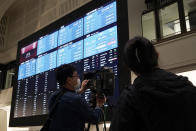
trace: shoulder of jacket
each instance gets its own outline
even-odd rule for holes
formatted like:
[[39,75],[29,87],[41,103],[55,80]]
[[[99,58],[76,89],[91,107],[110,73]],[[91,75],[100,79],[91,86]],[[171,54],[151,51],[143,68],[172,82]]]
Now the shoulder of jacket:
[[125,89],[125,93],[123,94],[127,97],[125,98],[133,102],[134,104],[138,98],[138,95],[136,87],[133,85],[131,85],[129,86]]
[[126,88],[127,92],[129,92],[131,94],[136,94],[136,89],[134,85],[131,85]]
[[120,96],[121,96],[121,99],[132,101],[132,98],[133,100],[135,93],[136,95],[134,87],[132,85],[127,87],[122,91],[122,92]]

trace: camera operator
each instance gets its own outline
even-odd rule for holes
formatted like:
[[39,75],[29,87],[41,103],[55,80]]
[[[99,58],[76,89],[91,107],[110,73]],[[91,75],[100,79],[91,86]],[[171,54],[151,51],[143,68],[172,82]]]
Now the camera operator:
[[57,91],[53,94],[52,95],[49,100],[49,112],[51,112],[52,107],[57,97],[60,92],[65,92],[60,99],[56,108],[55,111],[54,115],[52,117],[52,121],[50,124],[50,128],[49,126],[50,131],[84,131],[85,123],[86,122],[92,123],[94,124],[98,123],[101,119],[103,115],[102,109],[100,107],[104,105],[105,99],[97,99],[97,107],[93,109],[89,107],[89,106],[80,94],[84,92],[88,87],[86,86],[88,82],[88,80],[84,80],[81,85],[81,89],[80,86],[80,79],[76,70],[73,66],[69,65],[64,65],[57,69],[56,76],[57,82],[58,82],[60,86],[60,90]]

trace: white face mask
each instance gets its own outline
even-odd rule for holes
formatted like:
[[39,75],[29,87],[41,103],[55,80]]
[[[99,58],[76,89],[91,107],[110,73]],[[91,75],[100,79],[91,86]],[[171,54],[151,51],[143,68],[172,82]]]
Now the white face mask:
[[77,83],[74,87],[74,90],[76,90],[80,88],[81,82],[79,78],[77,79]]

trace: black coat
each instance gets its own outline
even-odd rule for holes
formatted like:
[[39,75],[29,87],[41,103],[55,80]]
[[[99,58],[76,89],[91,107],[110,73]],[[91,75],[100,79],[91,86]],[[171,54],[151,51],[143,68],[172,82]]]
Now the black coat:
[[123,91],[122,93],[113,117],[110,129],[110,131],[196,131],[196,88],[192,84],[186,77],[178,76],[172,73],[167,72],[161,69],[158,69],[153,72],[149,74],[138,77],[134,82],[133,86],[130,86],[129,89]]
[[[52,117],[52,121],[50,127],[50,131],[84,131],[85,123],[86,122],[94,123],[98,123],[102,118],[103,112],[102,113],[102,109],[99,108],[91,109],[82,96],[74,92],[75,91],[66,90],[66,91],[59,101],[59,103],[56,108],[53,116]],[[55,101],[57,96],[60,91],[57,91],[50,97],[49,102],[49,112],[51,112],[52,107]]]

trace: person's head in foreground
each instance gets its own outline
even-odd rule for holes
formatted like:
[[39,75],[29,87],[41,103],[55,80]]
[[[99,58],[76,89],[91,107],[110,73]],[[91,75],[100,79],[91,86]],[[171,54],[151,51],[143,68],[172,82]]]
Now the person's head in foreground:
[[147,39],[143,37],[138,36],[128,41],[125,46],[124,50],[124,54],[125,62],[128,66],[130,70],[131,70],[135,73],[141,75],[141,74],[145,74],[151,72],[158,67],[158,54],[155,49],[151,42]]

